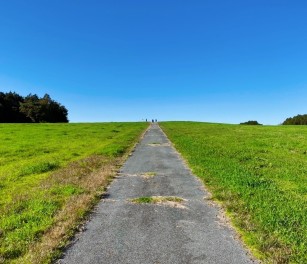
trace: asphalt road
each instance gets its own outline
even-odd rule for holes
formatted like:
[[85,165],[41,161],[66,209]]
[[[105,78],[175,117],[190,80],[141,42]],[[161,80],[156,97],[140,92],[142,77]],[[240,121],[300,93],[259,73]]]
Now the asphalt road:
[[[207,195],[200,180],[193,176],[171,144],[158,125],[154,124],[147,132],[131,156],[126,162],[118,176],[109,187],[106,198],[101,201],[93,214],[91,220],[85,225],[85,231],[77,235],[74,243],[66,251],[63,258],[57,263],[81,264],[90,263],[140,264],[213,263],[237,264],[246,263],[254,263],[233,232],[220,218],[218,208],[205,199]],[[130,202],[132,198],[144,197],[145,196],[175,196],[185,199],[183,203],[177,204],[137,204]]]

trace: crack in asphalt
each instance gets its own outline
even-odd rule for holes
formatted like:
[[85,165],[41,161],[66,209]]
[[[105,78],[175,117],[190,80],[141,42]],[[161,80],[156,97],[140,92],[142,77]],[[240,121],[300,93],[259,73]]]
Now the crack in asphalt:
[[[132,264],[153,264],[157,263],[166,264],[232,263],[239,264],[255,263],[248,252],[237,238],[236,233],[226,224],[221,222],[219,208],[203,197],[209,196],[199,179],[195,177],[184,163],[177,151],[172,147],[171,143],[157,124],[153,124],[144,136],[109,187],[107,193],[97,207],[90,220],[86,225],[84,231],[76,236],[74,243],[66,251],[62,259],[58,260],[57,263],[68,264],[89,263],[94,264],[99,263]],[[174,196],[184,199],[184,209],[179,206],[165,206],[158,204],[137,204],[128,201],[140,197],[151,197],[153,196]],[[154,176],[145,179],[142,175],[147,172],[155,172]]]

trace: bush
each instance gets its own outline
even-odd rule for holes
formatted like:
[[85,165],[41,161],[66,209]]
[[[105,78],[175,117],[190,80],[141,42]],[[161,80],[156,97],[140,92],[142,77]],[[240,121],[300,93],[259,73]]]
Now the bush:
[[242,125],[263,125],[257,122],[259,121],[250,121],[252,120],[245,122],[239,124]]

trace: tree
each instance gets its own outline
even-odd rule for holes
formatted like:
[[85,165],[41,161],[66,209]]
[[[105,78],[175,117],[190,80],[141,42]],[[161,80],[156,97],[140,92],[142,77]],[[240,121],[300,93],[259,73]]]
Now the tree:
[[67,116],[68,112],[66,108],[60,104],[53,100],[52,100],[48,94],[45,94],[43,98],[41,100],[40,98],[41,115],[40,117],[42,121],[39,122],[68,122]]
[[60,104],[53,100],[51,98],[48,94],[45,94],[43,98],[39,98],[36,94],[32,95],[30,94],[25,98],[24,103],[22,103],[20,107],[20,111],[25,114],[29,118],[30,118],[32,122],[52,122],[50,123],[59,122],[68,122],[67,116],[68,112],[66,108]]
[[22,122],[26,123],[31,122],[68,122],[67,115],[68,115],[68,111],[64,106],[57,102],[51,99],[51,98],[47,93],[41,98],[35,94],[30,94],[24,98],[16,93],[11,92],[7,93],[0,92],[0,122],[4,123],[11,122]]
[[34,95],[30,94],[29,95],[25,97],[24,102],[20,104],[20,112],[22,113],[33,122],[40,122],[41,108],[39,101],[40,100],[38,96],[35,93]]
[[286,119],[282,124],[283,125],[307,125],[307,114],[303,114],[305,115],[299,115],[292,117]]
[[0,122],[5,123],[9,122],[10,123],[30,122],[29,121],[29,119],[19,111],[20,105],[24,100],[24,98],[16,93],[15,92],[11,92],[7,93],[0,92]]

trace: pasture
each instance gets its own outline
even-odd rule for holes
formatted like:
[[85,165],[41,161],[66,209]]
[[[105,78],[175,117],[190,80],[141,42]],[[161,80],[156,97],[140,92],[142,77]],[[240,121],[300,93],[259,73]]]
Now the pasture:
[[251,126],[216,124],[189,122],[163,122],[159,124],[185,159],[195,174],[203,180],[212,195],[211,199],[218,201],[226,209],[229,216],[245,242],[259,258],[265,262],[274,263],[307,263],[307,126]]
[[126,155],[132,148],[148,125],[147,123],[93,123],[91,124],[0,124],[0,259],[0,263],[42,263],[49,262],[59,253],[58,249],[64,246],[88,211],[102,194],[106,185],[123,161]]

